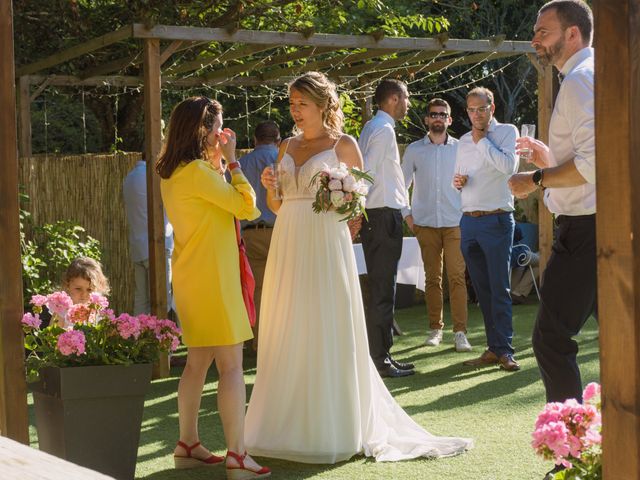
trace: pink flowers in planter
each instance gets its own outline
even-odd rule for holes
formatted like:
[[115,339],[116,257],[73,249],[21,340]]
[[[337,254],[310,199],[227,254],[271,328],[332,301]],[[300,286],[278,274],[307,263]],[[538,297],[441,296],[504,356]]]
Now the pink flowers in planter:
[[596,383],[590,383],[585,389],[583,395],[585,403],[581,404],[574,399],[569,399],[562,403],[552,402],[547,404],[536,420],[532,444],[537,453],[547,459],[563,465],[579,474],[581,479],[599,479],[601,475],[601,439],[600,386]]
[[[26,361],[28,380],[35,380],[40,369],[47,366],[68,367],[98,365],[122,365],[153,362],[161,352],[172,352],[179,346],[180,331],[172,321],[157,318],[151,315],[132,316],[124,313],[116,317],[112,310],[108,309],[108,301],[103,295],[91,294],[89,303],[73,305],[68,295],[63,292],[55,292],[47,296],[35,295],[32,299],[33,313],[26,313],[21,320],[25,336],[25,347],[29,352]],[[42,329],[40,315],[45,305],[52,313],[52,321],[50,326]]]

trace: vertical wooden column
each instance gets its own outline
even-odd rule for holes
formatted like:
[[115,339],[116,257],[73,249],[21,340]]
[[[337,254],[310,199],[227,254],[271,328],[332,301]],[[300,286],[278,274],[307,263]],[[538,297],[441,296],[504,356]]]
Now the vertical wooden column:
[[[145,158],[147,162],[147,198],[148,206],[150,291],[151,313],[161,318],[167,318],[166,260],[164,228],[164,215],[160,191],[160,179],[155,170],[155,162],[160,152],[162,143],[161,110],[161,94],[160,43],[159,39],[144,39],[144,116],[145,138]],[[169,373],[168,357],[164,356],[160,360],[154,376],[161,377],[166,377]]]
[[28,76],[22,76],[19,80],[19,90],[18,94],[19,106],[19,153],[20,157],[32,157],[32,137],[31,114],[30,83]]
[[[608,480],[640,480],[640,362],[640,135],[638,131],[640,124],[640,3],[636,0],[595,0],[594,5],[596,46],[595,97],[597,180],[598,301],[600,332],[601,377],[603,386],[603,479]],[[615,117],[615,127],[609,121]]]
[[16,119],[15,75],[13,41],[12,6],[11,0],[0,0],[0,211],[0,244],[2,249],[0,258],[0,435],[28,444],[28,422],[23,340],[20,320],[23,312],[20,246],[19,232],[18,169]]
[[371,119],[373,114],[372,109],[373,111],[372,104],[372,97],[366,97],[361,99],[360,103],[361,105],[361,117],[362,123],[361,128]]
[[[538,69],[538,138],[548,145],[549,139],[549,125],[555,99],[558,89],[558,82],[552,66],[542,69]],[[545,267],[550,257],[553,240],[553,218],[551,213],[544,204],[542,191],[540,191],[538,205],[539,245],[541,279]]]

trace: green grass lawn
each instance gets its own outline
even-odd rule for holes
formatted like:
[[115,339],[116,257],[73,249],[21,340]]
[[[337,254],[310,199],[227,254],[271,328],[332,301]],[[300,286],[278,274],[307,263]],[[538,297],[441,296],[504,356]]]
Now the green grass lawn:
[[[424,305],[397,311],[397,321],[406,334],[397,338],[393,351],[398,360],[415,362],[416,375],[399,379],[386,379],[385,382],[395,398],[417,422],[431,432],[440,435],[473,437],[476,445],[474,449],[460,456],[436,460],[421,459],[394,463],[378,463],[360,456],[335,465],[309,465],[264,458],[264,463],[272,468],[274,479],[397,480],[495,480],[540,480],[551,465],[535,456],[530,446],[530,436],[536,416],[544,404],[544,392],[531,347],[530,340],[537,305],[515,306],[513,312],[515,332],[514,345],[522,370],[514,373],[504,372],[494,367],[476,369],[462,366],[461,361],[481,354],[484,344],[484,333],[480,310],[474,306],[470,306],[469,339],[475,350],[469,354],[456,353],[453,348],[452,334],[447,331],[441,347],[429,348],[423,346],[427,325]],[[141,435],[136,478],[160,480],[169,479],[225,479],[224,468],[173,471],[172,453],[178,434],[176,392],[180,369],[172,369],[172,377],[153,382],[147,397]],[[203,397],[200,427],[202,443],[218,454],[224,454],[225,449],[216,404],[217,373],[211,369]],[[579,359],[585,384],[599,379],[598,340],[597,323],[591,318],[579,337],[580,349]],[[255,376],[255,359],[246,359],[245,370],[249,395]],[[36,443],[35,432],[32,428],[32,441]]]

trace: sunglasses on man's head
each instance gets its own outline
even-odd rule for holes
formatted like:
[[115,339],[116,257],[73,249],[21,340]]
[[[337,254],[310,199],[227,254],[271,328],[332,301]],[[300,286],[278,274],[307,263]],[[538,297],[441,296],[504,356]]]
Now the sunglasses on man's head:
[[449,114],[446,112],[429,112],[428,117],[434,119],[438,118],[445,119],[449,117]]

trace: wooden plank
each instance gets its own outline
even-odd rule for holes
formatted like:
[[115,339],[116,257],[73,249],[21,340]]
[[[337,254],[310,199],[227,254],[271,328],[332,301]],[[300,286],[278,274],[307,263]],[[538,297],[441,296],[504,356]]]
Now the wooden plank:
[[18,205],[18,170],[14,63],[12,2],[8,0],[1,0],[0,5],[0,242],[2,250],[0,257],[0,327],[0,434],[24,443],[29,442],[26,386],[24,368],[24,351],[21,326],[20,321],[23,311]]
[[185,42],[179,40],[175,40],[168,46],[162,52],[160,56],[160,65],[164,64],[170,56],[177,52],[180,48]]
[[18,101],[19,109],[18,113],[19,117],[19,155],[22,157],[32,157],[32,141],[31,110],[30,85],[29,78],[25,76],[19,78],[19,84]]
[[0,437],[0,471],[3,479],[40,480],[113,480],[111,477],[77,465],[44,452],[13,441],[7,438]]
[[127,25],[113,32],[106,34],[52,55],[36,62],[26,65],[18,67],[16,73],[19,76],[31,74],[44,70],[99,49],[128,38],[132,37],[132,25]]
[[213,41],[248,44],[260,44],[302,46],[319,46],[337,48],[369,48],[403,50],[464,51],[489,52],[494,51],[520,53],[529,53],[534,51],[529,42],[521,41],[505,41],[499,44],[491,40],[448,39],[442,44],[440,40],[433,38],[395,37],[384,37],[378,41],[369,35],[314,34],[308,38],[302,33],[241,30],[230,32],[223,28],[209,28],[156,25],[149,29],[142,24],[133,24],[133,36],[137,38],[155,38],[169,40]]
[[337,77],[347,75],[357,75],[363,73],[374,71],[381,71],[409,64],[420,62],[424,60],[431,59],[442,52],[424,51],[415,51],[395,57],[383,60],[373,63],[365,63],[358,65],[347,65],[335,70],[331,70],[331,75]]
[[[549,141],[549,126],[554,103],[559,88],[557,77],[552,67],[548,67],[538,71],[538,138],[548,145]],[[554,225],[553,224],[553,215],[545,206],[540,192],[538,204],[539,246],[540,261],[539,259],[540,277],[542,280],[542,274],[550,257],[553,240]]]
[[[594,4],[596,51],[595,85],[597,222],[598,260],[598,308],[600,331],[601,376],[603,388],[603,480],[640,480],[640,355],[640,242],[634,237],[640,230],[640,188],[640,136],[637,131],[640,120],[640,7],[638,0],[595,0]],[[616,118],[616,128],[611,128],[606,118]]]
[[235,49],[230,49],[219,55],[218,54],[202,55],[194,60],[183,63],[175,67],[166,70],[164,74],[171,75],[176,75],[196,70],[200,70],[214,64],[223,64],[228,61],[239,59],[259,52],[280,47],[277,45],[245,45]]
[[[149,274],[151,313],[160,318],[166,318],[167,312],[166,265],[164,226],[164,214],[160,190],[160,178],[155,171],[155,162],[160,152],[162,144],[162,132],[160,50],[160,41],[156,39],[145,39],[144,44],[144,119],[145,141],[145,158],[147,162],[147,198],[149,233]],[[161,359],[157,373],[159,377],[167,377],[169,373],[168,358]]]

